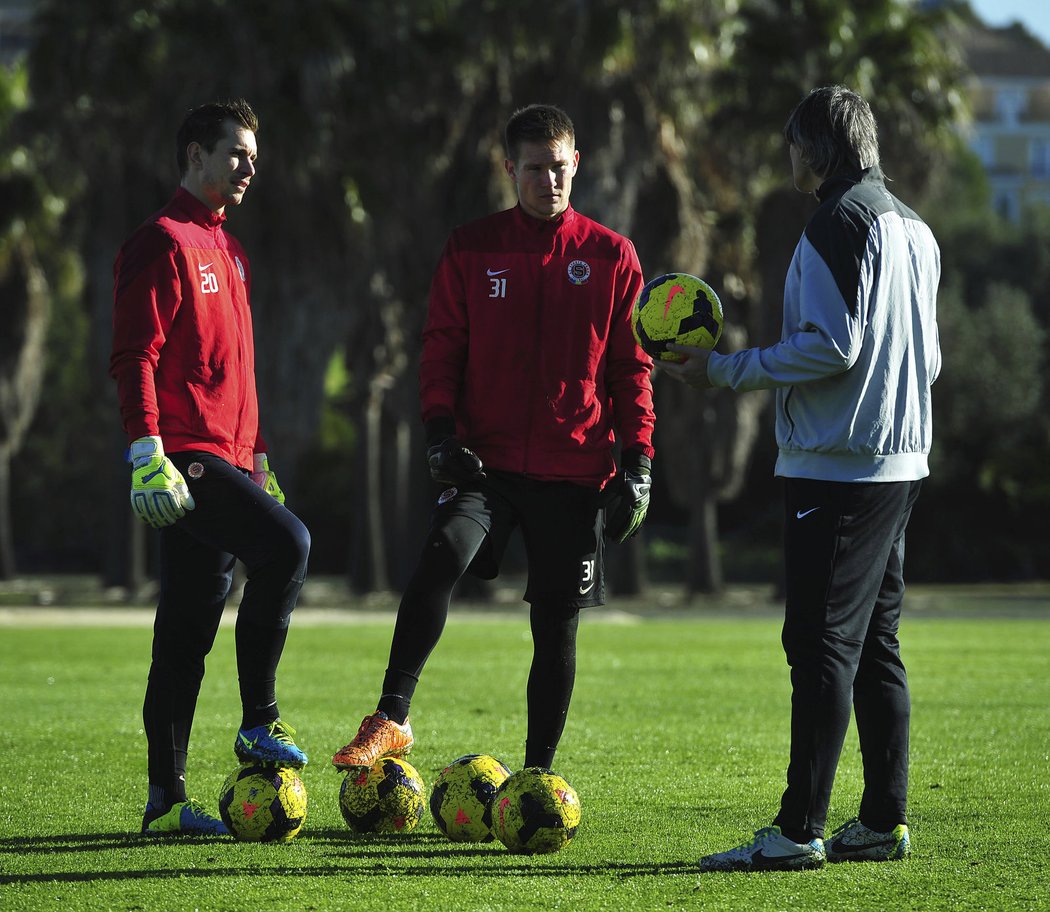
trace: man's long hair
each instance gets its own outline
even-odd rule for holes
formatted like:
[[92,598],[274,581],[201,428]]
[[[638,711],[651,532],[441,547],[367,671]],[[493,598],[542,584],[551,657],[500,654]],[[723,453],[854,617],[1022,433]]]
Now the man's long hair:
[[833,85],[813,89],[792,111],[783,130],[783,134],[788,143],[798,148],[802,162],[820,177],[826,178],[841,172],[864,170],[879,165],[879,152],[876,121],[869,105],[863,97],[842,85]]

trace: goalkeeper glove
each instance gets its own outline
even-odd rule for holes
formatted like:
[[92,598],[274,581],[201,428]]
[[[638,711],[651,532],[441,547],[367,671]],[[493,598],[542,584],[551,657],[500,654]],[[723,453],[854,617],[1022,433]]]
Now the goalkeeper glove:
[[462,445],[457,438],[451,437],[439,444],[428,448],[427,456],[430,473],[433,480],[443,484],[461,484],[481,480],[486,477],[481,459],[471,450]]
[[607,484],[604,492],[606,520],[605,525],[605,536],[621,544],[637,533],[645,519],[650,500],[651,478],[651,460],[646,456],[631,449],[623,453],[621,471]]
[[454,436],[455,428],[453,420],[449,417],[439,417],[430,420],[426,426],[428,442],[427,458],[430,475],[434,481],[444,484],[461,484],[479,481],[486,477],[481,459]]
[[194,500],[182,475],[170,460],[164,455],[161,438],[156,436],[146,436],[134,440],[129,448],[128,459],[132,466],[131,506],[136,515],[154,528],[161,528],[172,524],[195,506]]
[[267,453],[255,453],[254,458],[254,470],[251,474],[252,481],[259,486],[279,503],[284,504],[286,498],[276,479],[275,473],[269,468]]

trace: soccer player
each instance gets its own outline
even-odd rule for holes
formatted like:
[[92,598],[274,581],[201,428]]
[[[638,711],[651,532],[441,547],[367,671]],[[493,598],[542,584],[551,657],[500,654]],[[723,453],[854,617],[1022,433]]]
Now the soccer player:
[[[404,755],[414,743],[408,710],[422,669],[443,631],[453,587],[465,572],[495,578],[507,538],[516,526],[523,534],[529,569],[527,590],[534,652],[527,688],[526,766],[551,767],[564,726],[574,683],[579,610],[604,603],[603,535],[621,542],[638,530],[649,501],[653,424],[651,359],[640,350],[632,334],[629,315],[644,279],[631,241],[575,211],[569,200],[579,161],[573,123],[561,108],[532,104],[513,113],[505,127],[506,173],[517,189],[518,205],[453,230],[433,275],[420,368],[420,392],[430,474],[442,487],[419,562],[402,596],[377,711],[365,717],[355,738],[332,757],[337,769],[371,765],[381,757]],[[618,472],[612,451],[616,439],[622,446]]]
[[[796,188],[820,201],[798,244],[786,278],[782,338],[777,344],[724,355],[673,345],[690,360],[666,369],[693,388],[776,389],[777,474],[784,477],[786,602],[782,641],[792,673],[791,745],[786,788],[773,824],[739,847],[700,859],[707,871],[817,868],[826,861],[902,859],[911,851],[906,811],[910,699],[897,636],[904,590],[905,529],[927,470],[932,431],[931,388],[942,366],[935,312],[940,268],[938,244],[925,222],[887,191],[880,168],[876,124],[867,101],[841,85],[816,88],[796,106],[784,129]],[[835,772],[853,706],[865,772],[859,815],[840,826],[825,846],[825,824]]]
[[276,669],[285,644],[290,617],[305,577],[310,541],[308,530],[285,506],[260,433],[249,298],[252,273],[243,247],[224,227],[225,207],[239,205],[257,170],[256,115],[244,100],[225,104],[207,104],[190,111],[177,132],[177,158],[182,183],[166,206],[148,218],[125,242],[116,258],[111,375],[116,381],[122,421],[130,442],[131,504],[138,517],[160,531],[160,590],[143,716],[148,748],[148,799],[141,831],[153,835],[226,833],[224,825],[187,796],[185,779],[188,743],[206,655],[210,652],[231,585],[235,561],[242,561],[248,574],[236,622],[236,655],[243,715],[233,749],[240,760],[303,766],[308,759],[292,740],[293,730],[280,719],[275,692]]

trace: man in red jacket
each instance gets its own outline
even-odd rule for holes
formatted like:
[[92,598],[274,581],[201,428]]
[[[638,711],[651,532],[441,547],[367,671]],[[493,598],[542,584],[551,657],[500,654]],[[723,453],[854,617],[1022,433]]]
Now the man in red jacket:
[[143,714],[148,747],[148,799],[141,830],[150,835],[224,834],[225,826],[186,795],[186,756],[197,697],[238,559],[244,563],[248,575],[236,622],[236,655],[243,716],[233,749],[241,761],[301,766],[308,762],[279,716],[275,690],[276,669],[286,640],[290,617],[305,577],[310,541],[308,530],[284,505],[284,496],[271,471],[258,421],[248,259],[238,241],[223,229],[226,205],[239,205],[255,173],[257,117],[246,102],[202,105],[188,113],[177,135],[177,157],[182,179],[174,198],[129,236],[116,258],[111,373],[116,382],[123,424],[130,443],[132,510],[160,532],[160,592]]
[[[525,598],[530,604],[534,652],[527,690],[528,722],[524,766],[551,767],[563,729],[574,683],[578,610],[604,603],[603,536],[623,541],[639,528],[648,506],[654,418],[650,377],[653,362],[636,346],[629,315],[644,280],[632,241],[577,213],[568,202],[579,159],[572,122],[562,110],[548,105],[532,105],[516,112],[507,123],[505,170],[517,188],[518,206],[453,230],[433,277],[420,368],[421,402],[431,476],[443,486],[419,564],[402,597],[377,712],[366,716],[355,739],[332,758],[337,769],[372,765],[379,757],[406,754],[413,742],[408,709],[423,666],[443,631],[453,588],[464,572],[494,578],[510,532],[521,528],[530,570]],[[619,472],[612,448],[617,440],[623,448]]]

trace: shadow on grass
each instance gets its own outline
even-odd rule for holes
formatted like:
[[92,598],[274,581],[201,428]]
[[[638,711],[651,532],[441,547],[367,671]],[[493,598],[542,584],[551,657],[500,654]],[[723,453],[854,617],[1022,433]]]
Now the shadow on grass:
[[[526,856],[507,853],[498,844],[452,843],[439,834],[427,833],[398,836],[356,835],[344,830],[333,829],[301,834],[296,840],[305,850],[317,845],[323,851],[334,848],[338,853],[331,863],[303,864],[301,853],[286,865],[268,858],[252,865],[201,867],[199,861],[192,867],[125,868],[111,871],[0,873],[0,885],[43,883],[85,883],[126,880],[250,876],[264,872],[269,876],[327,876],[338,874],[359,877],[388,877],[393,870],[400,875],[443,877],[579,875],[627,879],[638,877],[699,874],[699,866],[695,862],[573,864],[569,854]],[[133,850],[163,844],[185,846],[208,845],[219,851],[232,844],[231,840],[202,837],[183,837],[167,840],[126,833],[98,833],[0,839],[0,856],[113,851],[121,853],[121,860],[130,861]],[[469,858],[470,862],[458,867],[454,860]],[[478,863],[480,857],[491,858],[491,863]],[[281,846],[264,846],[280,851]]]

